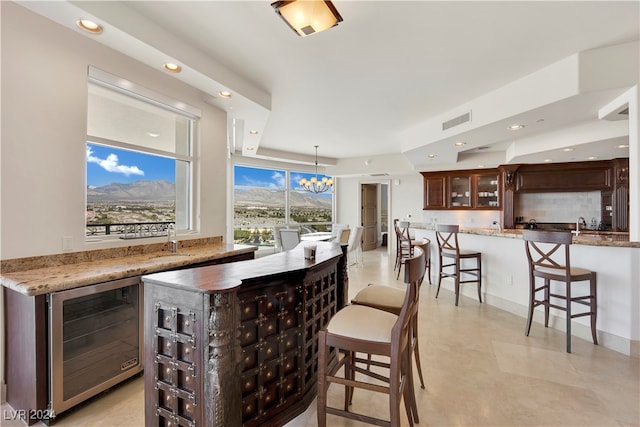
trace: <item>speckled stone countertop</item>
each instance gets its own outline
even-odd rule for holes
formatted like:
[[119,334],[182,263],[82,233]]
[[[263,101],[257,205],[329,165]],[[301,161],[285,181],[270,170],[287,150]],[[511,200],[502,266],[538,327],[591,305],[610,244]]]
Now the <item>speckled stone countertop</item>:
[[[634,248],[640,248],[640,242],[630,242],[628,233],[604,232],[581,231],[578,236],[573,236],[573,244],[597,246],[629,247]],[[480,229],[470,228],[460,230],[461,233],[502,237],[516,238],[521,239],[523,229],[507,229],[500,231],[493,229]]]
[[77,252],[44,256],[4,260],[0,261],[0,284],[6,287],[29,296],[33,296],[90,285],[103,282],[168,270],[211,261],[225,257],[250,253],[256,250],[256,246],[226,244],[218,237],[203,239],[182,240],[177,253],[166,252],[166,244],[137,245],[119,248]]
[[[588,230],[586,231],[581,231],[579,236],[573,236],[573,244],[596,246],[640,248],[640,242],[633,242],[629,241],[629,233],[593,231]],[[500,231],[496,229],[484,228],[468,228],[460,227],[460,233],[489,236],[522,239],[522,229],[505,229]],[[411,223],[410,228],[433,230],[433,227],[427,225],[416,223]]]

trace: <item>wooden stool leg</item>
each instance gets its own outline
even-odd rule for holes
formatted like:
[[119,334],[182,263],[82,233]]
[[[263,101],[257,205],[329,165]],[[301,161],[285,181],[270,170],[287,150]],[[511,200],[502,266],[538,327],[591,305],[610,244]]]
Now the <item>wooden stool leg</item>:
[[416,362],[419,377],[422,390],[425,389],[425,386],[421,366],[419,350],[418,331],[418,322],[417,311],[412,321],[413,325],[412,329],[413,329],[414,350],[414,354]]
[[327,358],[326,331],[320,331],[318,334],[319,345],[318,352],[318,372],[317,395],[317,417],[318,427],[326,427],[326,405],[327,385],[326,380]]
[[544,296],[545,318],[545,324],[544,322],[545,327],[548,327],[549,317],[550,305],[550,280],[545,278],[544,283]]
[[478,255],[477,260],[477,272],[478,276],[477,278],[478,280],[477,287],[479,302],[482,303],[481,290],[482,271],[481,264],[482,266],[481,259],[481,255]]
[[535,277],[530,275],[530,292],[529,303],[528,314],[525,332],[525,335],[529,337],[532,321],[534,311],[535,291]]
[[442,278],[442,265],[443,259],[441,256],[439,259],[438,279],[437,289],[435,298],[437,299],[439,294]]
[[571,282],[566,283],[566,349],[567,353],[571,353],[571,303],[572,305],[571,298]]
[[597,273],[593,272],[590,281],[590,290],[591,296],[590,300],[591,304],[590,303],[591,319],[591,328],[592,336],[594,344],[598,345],[597,336],[596,326],[597,312],[597,295],[596,278],[596,274]]
[[403,396],[405,403],[405,408],[410,426],[413,427],[414,423],[419,423],[419,418],[415,393],[411,355],[411,348],[409,347],[404,357],[404,361],[406,376],[406,384],[403,390]]
[[458,258],[456,259],[455,268],[455,306],[458,306],[459,299],[460,285],[460,259]]

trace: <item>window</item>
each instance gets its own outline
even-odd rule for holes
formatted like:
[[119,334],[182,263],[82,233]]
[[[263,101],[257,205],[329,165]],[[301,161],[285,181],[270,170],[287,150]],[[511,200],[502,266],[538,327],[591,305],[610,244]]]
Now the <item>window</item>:
[[[237,165],[234,168],[234,242],[265,246],[274,246],[273,227],[277,225],[299,225],[302,234],[328,230],[333,219],[333,190],[318,195],[301,190],[298,183],[302,178],[310,179],[315,174],[277,169],[260,168]],[[321,180],[325,175],[318,175]]]
[[86,236],[105,235],[114,235],[121,238],[148,237],[165,234],[169,224],[175,224],[176,230],[191,230],[193,222],[191,185],[195,164],[193,154],[194,137],[197,118],[193,111],[184,111],[171,106],[172,102],[143,88],[137,88],[131,83],[123,84],[122,80],[91,68],[88,89],[88,122],[86,149]]

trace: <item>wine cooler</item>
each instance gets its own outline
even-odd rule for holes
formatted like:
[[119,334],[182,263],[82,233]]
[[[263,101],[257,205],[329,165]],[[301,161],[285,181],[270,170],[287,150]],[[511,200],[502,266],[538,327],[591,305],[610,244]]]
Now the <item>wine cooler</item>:
[[142,293],[139,278],[134,277],[49,294],[49,346],[50,350],[49,371],[49,390],[50,408],[53,413],[58,414],[141,371],[143,367],[143,356],[142,351],[143,333],[142,322],[143,314]]

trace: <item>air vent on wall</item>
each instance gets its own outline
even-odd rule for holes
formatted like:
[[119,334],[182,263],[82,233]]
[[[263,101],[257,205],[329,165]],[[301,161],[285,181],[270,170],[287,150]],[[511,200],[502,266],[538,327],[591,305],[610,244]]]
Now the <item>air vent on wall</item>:
[[442,123],[442,129],[443,131],[449,129],[467,122],[471,122],[471,111],[468,112],[463,114],[459,116],[449,120]]

